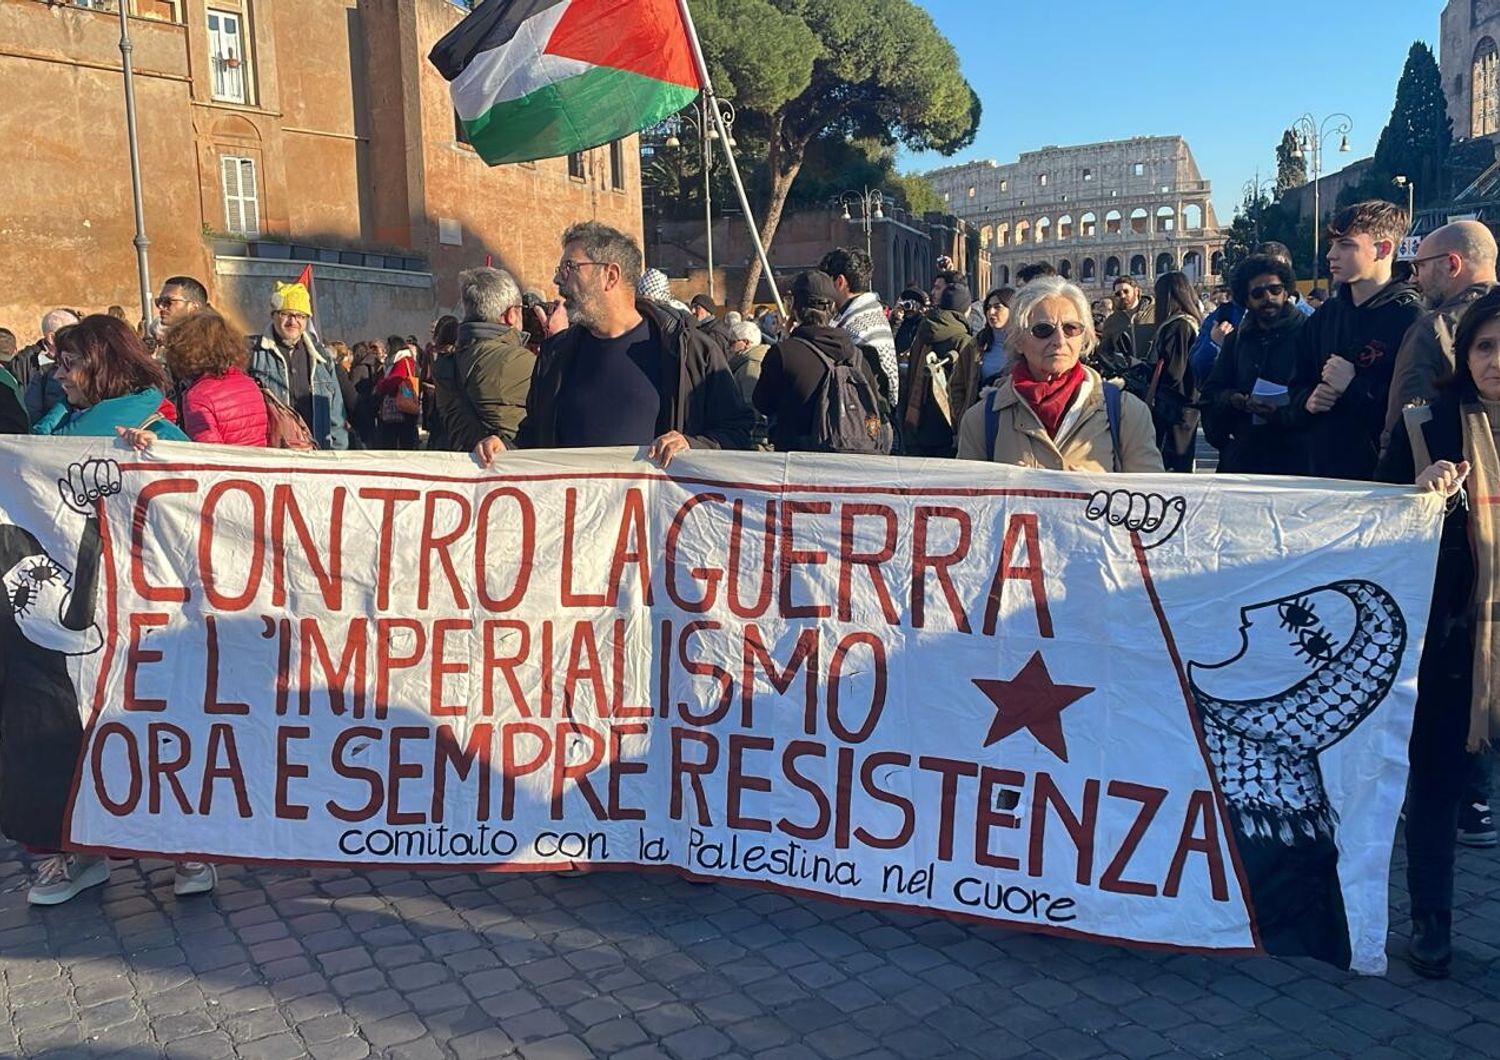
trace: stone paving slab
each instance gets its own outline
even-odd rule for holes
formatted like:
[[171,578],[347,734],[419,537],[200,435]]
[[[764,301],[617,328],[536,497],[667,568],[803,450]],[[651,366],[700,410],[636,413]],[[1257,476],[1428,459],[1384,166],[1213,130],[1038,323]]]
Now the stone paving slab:
[[116,861],[109,883],[52,910],[29,908],[23,900],[28,861],[18,848],[0,841],[0,1056],[358,1060],[363,1057],[543,1060],[576,1057],[769,1060],[964,1056],[1081,1059],[1100,1057],[1500,1057],[1500,851],[1459,850],[1455,978],[1436,983],[1418,979],[1397,959],[1385,978],[1356,977],[1312,962],[1147,953],[787,896],[733,885],[695,886],[665,875],[605,872],[576,876],[225,867],[215,894],[175,900],[169,863]]

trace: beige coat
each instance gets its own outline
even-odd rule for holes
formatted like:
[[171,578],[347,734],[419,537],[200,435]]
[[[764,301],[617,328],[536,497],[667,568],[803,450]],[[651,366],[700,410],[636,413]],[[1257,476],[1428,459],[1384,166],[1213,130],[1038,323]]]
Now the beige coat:
[[[964,413],[959,430],[958,457],[1046,469],[1104,472],[1113,471],[1112,443],[1100,374],[1085,366],[1086,378],[1059,427],[1057,439],[1050,438],[1033,409],[1019,396],[1009,375],[996,389],[985,391],[982,400]],[[1145,404],[1131,394],[1121,393],[1121,469],[1126,472],[1164,472],[1162,458],[1156,444],[1152,417]],[[992,403],[999,411],[999,428],[993,454],[986,454],[986,408]]]

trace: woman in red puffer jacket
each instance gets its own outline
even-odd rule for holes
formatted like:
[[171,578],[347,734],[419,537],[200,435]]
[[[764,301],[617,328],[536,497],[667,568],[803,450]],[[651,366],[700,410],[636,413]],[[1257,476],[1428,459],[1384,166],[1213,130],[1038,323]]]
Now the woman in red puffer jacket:
[[205,309],[173,321],[162,346],[163,360],[181,386],[181,426],[193,441],[221,444],[266,447],[268,428],[265,400],[256,382],[247,374],[248,353],[245,338],[218,313]]

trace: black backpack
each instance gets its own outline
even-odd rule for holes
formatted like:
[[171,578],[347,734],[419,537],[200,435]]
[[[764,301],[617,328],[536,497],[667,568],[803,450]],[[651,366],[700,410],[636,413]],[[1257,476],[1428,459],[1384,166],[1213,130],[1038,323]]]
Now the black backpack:
[[893,445],[893,430],[889,421],[882,413],[876,388],[856,360],[834,360],[815,344],[794,338],[811,350],[825,367],[825,375],[813,396],[814,408],[810,430],[801,447],[806,451],[885,455],[891,452]]

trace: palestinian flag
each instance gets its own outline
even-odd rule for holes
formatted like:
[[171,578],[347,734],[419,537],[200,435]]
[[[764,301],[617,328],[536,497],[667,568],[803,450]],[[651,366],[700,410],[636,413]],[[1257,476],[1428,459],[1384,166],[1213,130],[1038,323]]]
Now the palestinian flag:
[[486,0],[436,44],[428,58],[450,83],[453,102],[471,145],[491,165],[558,156],[604,144],[649,126],[690,104],[702,87],[678,0]]

